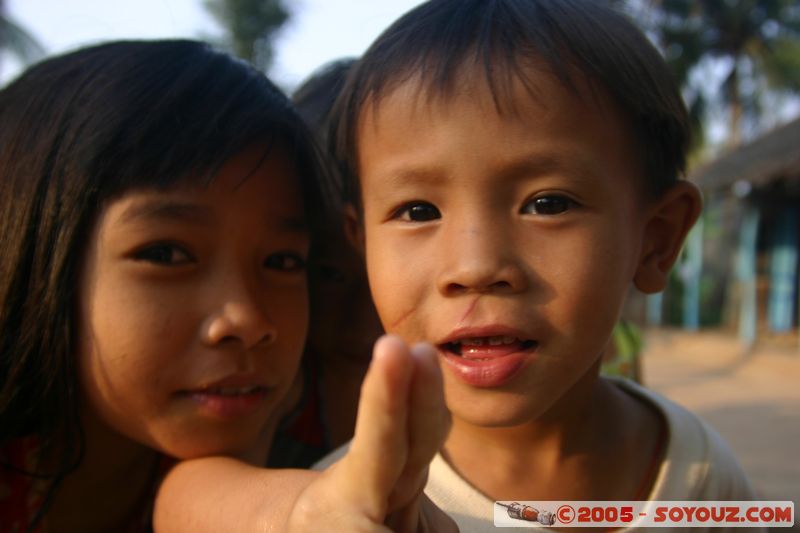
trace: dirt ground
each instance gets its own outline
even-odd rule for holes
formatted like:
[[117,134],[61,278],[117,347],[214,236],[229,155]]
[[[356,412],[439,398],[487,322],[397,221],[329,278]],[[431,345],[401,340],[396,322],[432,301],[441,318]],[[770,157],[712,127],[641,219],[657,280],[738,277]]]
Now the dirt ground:
[[716,332],[691,333],[657,330],[647,332],[645,351],[642,360],[643,377],[645,384],[694,412],[707,421],[728,441],[763,500],[794,500],[796,514],[800,506],[800,348],[796,338],[765,342],[752,351],[745,351],[734,336]]

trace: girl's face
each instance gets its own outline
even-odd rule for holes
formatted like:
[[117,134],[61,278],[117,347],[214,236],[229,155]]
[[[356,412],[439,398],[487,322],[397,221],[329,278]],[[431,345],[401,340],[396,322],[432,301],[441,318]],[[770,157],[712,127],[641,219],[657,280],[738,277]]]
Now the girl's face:
[[305,338],[308,318],[305,266],[309,242],[300,192],[294,166],[281,150],[274,146],[263,160],[264,146],[246,150],[229,160],[209,186],[184,186],[165,191],[148,189],[130,192],[105,206],[91,235],[79,290],[80,323],[78,352],[81,384],[91,417],[95,417],[112,431],[178,458],[245,453],[272,424],[275,411],[294,379]]

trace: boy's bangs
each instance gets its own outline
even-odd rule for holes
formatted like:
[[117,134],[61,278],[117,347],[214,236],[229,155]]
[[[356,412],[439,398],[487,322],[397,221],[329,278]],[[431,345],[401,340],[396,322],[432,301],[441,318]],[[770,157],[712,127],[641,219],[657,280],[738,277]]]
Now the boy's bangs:
[[[535,2],[527,6],[536,13],[519,14],[519,2],[505,2],[464,0],[456,11],[449,9],[448,2],[432,2],[424,16],[425,24],[418,24],[412,31],[391,33],[367,53],[359,70],[363,75],[363,81],[358,89],[360,105],[368,101],[375,103],[398,86],[411,81],[417,82],[421,92],[427,99],[446,100],[465,84],[485,82],[499,113],[514,111],[516,84],[521,82],[533,96],[538,95],[533,73],[545,71],[553,74],[569,87],[573,87],[569,66],[574,56],[547,12],[539,9]],[[553,28],[553,32],[543,32],[535,25],[519,24],[520,17],[537,17],[538,23]]]
[[335,115],[340,123],[332,133],[335,153],[344,166],[344,174],[351,182],[346,191],[349,200],[358,204],[356,129],[364,105],[378,105],[383,97],[407,82],[414,82],[426,99],[444,99],[476,82],[484,81],[499,113],[514,113],[520,84],[535,98],[539,95],[535,81],[543,72],[553,75],[580,98],[596,98],[600,93],[609,95],[631,121],[634,137],[640,140],[645,163],[646,189],[656,196],[670,186],[684,170],[689,137],[688,117],[679,93],[675,89],[671,74],[657,51],[626,17],[599,2],[567,0],[433,0],[417,7],[399,19],[383,33],[358,63],[336,107]]

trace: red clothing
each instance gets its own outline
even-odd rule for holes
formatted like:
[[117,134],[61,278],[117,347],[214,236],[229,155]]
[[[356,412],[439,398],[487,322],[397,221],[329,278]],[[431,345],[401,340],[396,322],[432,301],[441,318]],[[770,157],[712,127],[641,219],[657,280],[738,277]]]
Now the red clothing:
[[[7,465],[13,465],[18,468],[30,469],[35,465],[36,437],[28,437],[15,440],[0,451],[0,533],[20,533],[28,531],[44,501],[45,493],[49,480],[42,480],[15,470]],[[176,462],[167,456],[161,456],[153,476],[152,485],[141,507],[141,512],[137,513],[123,531],[131,533],[139,533],[152,531],[151,521],[153,504],[158,486],[166,473]],[[46,529],[42,520],[33,531],[41,532],[59,529],[53,525]]]
[[36,438],[29,437],[12,441],[8,446],[0,451],[0,463],[2,470],[0,481],[0,532],[23,532],[27,531],[43,501],[45,487],[34,478],[15,471],[5,465],[11,465],[27,467],[35,463],[34,451],[36,447]]

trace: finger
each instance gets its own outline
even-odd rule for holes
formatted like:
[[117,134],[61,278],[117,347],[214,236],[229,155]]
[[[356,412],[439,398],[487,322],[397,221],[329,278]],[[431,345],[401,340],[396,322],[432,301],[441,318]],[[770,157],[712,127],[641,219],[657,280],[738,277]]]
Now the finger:
[[368,511],[377,520],[381,521],[387,510],[387,502],[401,473],[405,467],[408,455],[408,397],[416,363],[405,343],[397,336],[384,336],[376,343],[373,359],[362,386],[355,432],[350,449],[339,465],[358,481],[356,492],[351,497],[360,498]]
[[404,468],[389,501],[389,512],[401,507],[422,492],[427,478],[427,466],[443,444],[450,426],[450,416],[445,405],[442,376],[435,349],[430,344],[417,344],[411,350],[415,365],[409,396],[409,454]]
[[409,395],[409,457],[407,463],[407,468],[425,469],[441,447],[450,429],[450,414],[446,407],[444,393],[443,379],[436,350],[431,344],[419,343],[410,350],[416,364]]

